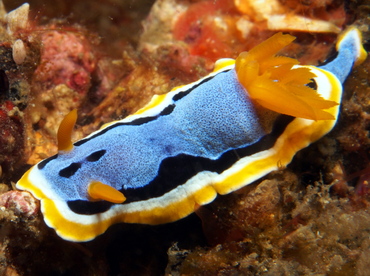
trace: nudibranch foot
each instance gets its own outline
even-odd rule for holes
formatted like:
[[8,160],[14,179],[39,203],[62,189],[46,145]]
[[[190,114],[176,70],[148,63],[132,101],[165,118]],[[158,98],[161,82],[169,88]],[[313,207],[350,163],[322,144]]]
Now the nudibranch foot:
[[86,137],[72,144],[71,135],[77,112],[72,112],[62,123],[58,132],[58,154],[41,161],[24,174],[17,184],[17,188],[28,191],[40,200],[45,222],[62,238],[71,241],[88,241],[103,233],[114,223],[132,223],[155,224],[171,222],[187,216],[199,206],[209,203],[219,194],[226,194],[248,185],[269,173],[289,164],[296,153],[327,134],[334,126],[338,118],[342,93],[342,84],[354,65],[366,59],[366,52],[362,49],[360,32],[353,28],[345,32],[339,39],[337,45],[338,54],[335,59],[323,66],[299,65],[295,59],[274,56],[278,51],[293,40],[292,36],[279,33],[247,53],[242,53],[237,60],[225,59],[216,63],[215,70],[207,76],[193,83],[175,88],[165,95],[155,96],[148,105],[124,119],[110,123]]

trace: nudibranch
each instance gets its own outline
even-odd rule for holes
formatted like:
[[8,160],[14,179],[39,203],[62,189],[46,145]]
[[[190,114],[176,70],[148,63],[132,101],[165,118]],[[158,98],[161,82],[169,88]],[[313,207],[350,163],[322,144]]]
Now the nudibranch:
[[103,125],[101,129],[74,143],[71,142],[71,134],[78,112],[73,111],[67,115],[60,125],[58,133],[58,154],[40,162],[27,171],[15,186],[19,189],[28,191],[41,201],[41,208],[46,224],[55,230],[61,238],[71,241],[88,241],[105,232],[110,225],[117,223],[161,224],[178,220],[190,214],[199,206],[209,203],[219,194],[226,194],[245,186],[273,171],[290,163],[297,152],[323,136],[332,129],[338,118],[342,93],[342,85],[354,65],[361,63],[367,55],[362,45],[360,32],[355,28],[351,28],[339,37],[336,47],[337,53],[335,59],[323,66],[299,65],[296,59],[274,55],[282,48],[292,42],[294,37],[278,33],[248,52],[242,53],[236,60],[228,59],[219,60],[215,65],[214,71],[205,77],[193,83],[175,88],[167,94],[156,96],[143,108],[124,119]]

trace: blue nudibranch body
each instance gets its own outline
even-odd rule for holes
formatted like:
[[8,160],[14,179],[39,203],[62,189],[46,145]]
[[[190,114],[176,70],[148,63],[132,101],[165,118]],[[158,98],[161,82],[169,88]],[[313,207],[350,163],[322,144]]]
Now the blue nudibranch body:
[[218,61],[212,73],[196,82],[176,88],[164,95],[154,97],[148,105],[127,118],[104,125],[101,129],[72,144],[69,138],[78,114],[74,111],[68,114],[61,124],[58,133],[58,154],[42,161],[30,169],[17,183],[17,188],[28,191],[41,201],[41,208],[46,224],[55,229],[58,235],[69,241],[88,241],[103,233],[111,225],[118,222],[153,224],[165,223],[181,219],[194,211],[197,206],[209,203],[219,194],[226,194],[249,184],[270,172],[288,164],[297,152],[320,138],[332,129],[338,117],[343,83],[354,65],[365,60],[366,54],[361,44],[361,35],[357,29],[351,28],[340,37],[337,46],[338,55],[334,60],[322,67],[300,66],[296,60],[274,55],[295,38],[289,35],[277,34],[247,53],[242,53],[236,60],[228,59]]

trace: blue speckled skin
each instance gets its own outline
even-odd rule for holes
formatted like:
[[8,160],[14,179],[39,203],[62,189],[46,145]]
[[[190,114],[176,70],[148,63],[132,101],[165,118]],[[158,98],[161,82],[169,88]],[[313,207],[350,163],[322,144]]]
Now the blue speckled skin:
[[[169,114],[160,116],[156,119],[140,125],[125,125],[114,127],[103,134],[75,147],[72,151],[61,155],[47,163],[45,167],[41,170],[48,182],[52,184],[57,193],[67,200],[87,200],[87,186],[92,181],[99,181],[112,186],[117,189],[142,187],[148,184],[157,174],[161,161],[165,158],[183,153],[193,156],[200,156],[215,160],[223,153],[228,150],[251,144],[259,140],[264,134],[255,111],[254,107],[244,89],[237,80],[235,70],[230,70],[210,78],[206,85],[201,85],[179,100],[174,103],[176,108]],[[81,163],[81,167],[75,174],[68,178],[59,176],[59,171],[73,163]],[[86,161],[86,157],[92,153],[103,149],[107,151],[105,155],[95,162]]]

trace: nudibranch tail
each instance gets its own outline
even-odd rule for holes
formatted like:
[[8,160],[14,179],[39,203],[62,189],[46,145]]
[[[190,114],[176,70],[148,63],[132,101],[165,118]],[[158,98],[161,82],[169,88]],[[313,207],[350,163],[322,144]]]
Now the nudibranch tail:
[[335,59],[320,67],[320,68],[332,73],[339,79],[339,81],[343,83],[351,71],[353,67],[360,64],[365,61],[367,57],[367,53],[364,48],[362,44],[362,36],[360,32],[356,27],[350,27],[342,33],[339,37],[336,45],[337,53]]
[[355,45],[355,49],[354,53],[355,55],[355,59],[354,66],[357,66],[361,64],[365,61],[367,57],[367,53],[362,44],[362,35],[360,31],[355,27],[352,26],[339,35],[337,44],[336,45],[336,49],[338,52],[342,49],[348,47],[344,44],[348,43],[348,41],[352,40],[353,41],[349,43],[352,43]]
[[307,86],[315,76],[309,68],[297,66],[300,63],[296,60],[288,57],[275,56],[276,53],[295,39],[293,36],[278,33],[268,39],[248,52],[242,52],[236,60],[235,67],[239,81],[247,91],[251,98],[262,106],[276,112],[297,117],[314,120],[335,120],[334,116],[325,110],[339,104],[338,103],[324,99],[313,89]]
[[74,109],[67,114],[62,121],[59,126],[57,134],[58,147],[58,151],[61,152],[67,152],[72,150],[73,148],[73,144],[71,140],[72,132],[75,124],[77,120],[77,111],[78,110]]
[[92,181],[88,187],[88,193],[90,197],[94,200],[104,200],[113,203],[123,203],[126,199],[126,197],[122,193],[111,186],[102,183],[97,181]]

